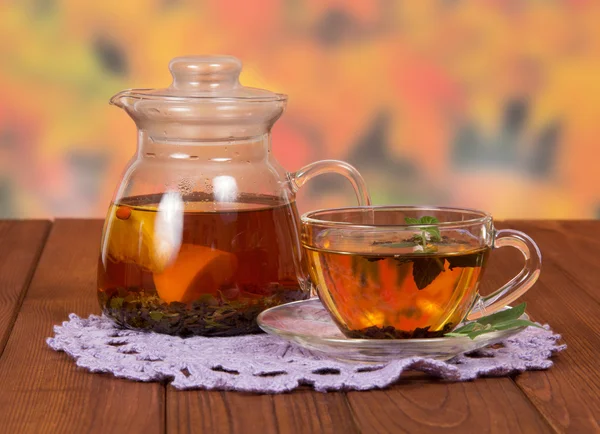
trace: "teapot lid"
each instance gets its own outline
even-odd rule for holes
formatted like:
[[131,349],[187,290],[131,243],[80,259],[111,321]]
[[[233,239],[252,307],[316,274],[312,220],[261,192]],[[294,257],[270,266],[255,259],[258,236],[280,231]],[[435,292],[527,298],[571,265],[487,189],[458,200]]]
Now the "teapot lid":
[[141,97],[148,97],[217,98],[233,98],[252,99],[264,101],[274,101],[286,99],[286,96],[266,90],[244,86],[240,84],[239,77],[242,67],[242,61],[232,56],[220,55],[212,56],[194,56],[176,57],[170,61],[169,67],[173,80],[170,86],[164,89],[134,89],[130,91]]
[[[130,89],[121,92],[111,98],[111,103],[125,109],[141,129],[152,130],[152,124],[175,122],[187,124],[174,135],[184,139],[230,137],[254,135],[266,132],[282,113],[287,99],[286,95],[272,92],[267,90],[243,86],[238,80],[242,67],[242,62],[233,56],[215,55],[213,56],[193,56],[177,57],[171,60],[169,67],[173,80],[169,88],[159,89]],[[236,122],[244,124],[243,131],[236,131]],[[192,124],[201,125],[203,130],[193,128]],[[161,130],[166,131],[163,124]]]

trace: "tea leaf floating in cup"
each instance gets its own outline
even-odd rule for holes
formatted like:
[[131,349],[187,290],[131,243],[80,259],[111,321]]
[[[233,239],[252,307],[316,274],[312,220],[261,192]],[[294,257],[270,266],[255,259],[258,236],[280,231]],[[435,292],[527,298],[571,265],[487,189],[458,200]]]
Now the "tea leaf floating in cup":
[[456,337],[462,337],[466,336],[472,339],[480,335],[500,330],[507,330],[520,327],[531,326],[541,328],[541,326],[529,320],[519,319],[525,311],[526,305],[525,302],[517,306],[480,318],[454,330],[450,333],[446,333],[445,336]]
[[[445,270],[445,266],[444,259],[434,258],[413,259],[413,274],[414,280],[419,290],[423,289],[433,282],[438,275]],[[423,249],[414,251],[425,253],[429,253],[435,251],[435,247],[430,245],[431,242],[441,242],[441,235],[439,229],[433,225],[428,227],[420,227],[422,233],[413,237],[416,244]],[[440,222],[437,218],[430,216],[424,216],[418,219],[417,218],[405,217],[405,223],[412,225],[432,225]]]
[[445,270],[445,262],[444,258],[428,257],[421,258],[415,258],[412,260],[413,264],[413,277],[416,285],[419,290],[423,289],[433,282],[438,275]]
[[[446,270],[445,261],[448,261],[449,269],[451,270],[456,267],[476,267],[481,265],[481,255],[477,254],[463,255],[454,257],[438,258],[434,257],[416,258],[412,260],[413,264],[413,278],[418,289],[421,290],[425,288],[434,281],[439,274]],[[413,247],[413,253],[435,253],[438,248],[431,243],[439,243],[443,241],[439,228],[435,224],[440,223],[437,218],[430,216],[424,216],[420,218],[405,217],[405,222],[409,225],[418,227],[422,232],[415,235],[411,238],[399,243],[383,243],[387,248],[400,248]]]

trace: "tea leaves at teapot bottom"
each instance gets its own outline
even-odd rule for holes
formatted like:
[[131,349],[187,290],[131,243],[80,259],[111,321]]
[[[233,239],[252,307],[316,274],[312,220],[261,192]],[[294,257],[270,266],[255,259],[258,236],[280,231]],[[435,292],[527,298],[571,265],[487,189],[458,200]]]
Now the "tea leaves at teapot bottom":
[[308,294],[299,290],[284,290],[267,297],[253,300],[231,301],[219,296],[206,295],[191,303],[184,303],[176,302],[166,303],[154,293],[136,292],[129,292],[122,287],[114,295],[110,296],[100,293],[99,298],[104,314],[111,318],[121,326],[128,328],[182,336],[198,335],[209,336],[228,336],[260,332],[255,319],[259,313],[270,307],[289,302],[308,298]]

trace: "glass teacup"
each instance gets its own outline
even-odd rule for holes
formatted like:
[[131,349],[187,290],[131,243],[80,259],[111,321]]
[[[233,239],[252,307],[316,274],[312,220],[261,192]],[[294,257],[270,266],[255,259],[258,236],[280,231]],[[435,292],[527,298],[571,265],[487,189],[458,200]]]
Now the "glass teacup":
[[[374,206],[331,209],[310,212],[302,216],[302,243],[308,254],[311,277],[321,300],[343,333],[350,338],[386,339],[439,337],[452,330],[466,318],[473,319],[498,311],[526,292],[537,281],[541,267],[541,255],[538,247],[532,239],[522,232],[510,229],[495,230],[491,214],[476,210],[438,207]],[[525,259],[525,265],[521,272],[505,285],[488,296],[480,296],[478,288],[491,249],[510,245],[520,250]]]

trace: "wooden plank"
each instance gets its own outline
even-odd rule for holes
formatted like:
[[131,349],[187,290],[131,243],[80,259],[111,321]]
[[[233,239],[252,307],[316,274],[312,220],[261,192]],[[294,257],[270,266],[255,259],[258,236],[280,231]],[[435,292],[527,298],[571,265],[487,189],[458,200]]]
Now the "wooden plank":
[[275,417],[272,396],[230,392],[206,391],[177,391],[167,388],[167,414],[166,421],[168,433],[203,433],[220,434],[258,432],[266,434],[277,433],[277,421]]
[[439,433],[489,432],[536,433],[554,432],[528,400],[509,378],[484,379],[463,383],[453,383],[435,382],[430,379],[408,380],[401,380],[398,385],[386,390],[367,392],[348,392],[348,398],[360,430],[369,433]]
[[321,394],[308,390],[299,390],[288,394],[274,395],[263,395],[232,392],[192,391],[180,392],[167,388],[167,433],[199,433],[208,432],[218,434],[226,434],[256,432],[267,434],[272,433],[331,433],[342,432],[351,434],[359,432],[355,425],[344,394],[340,393]]
[[[567,350],[555,357],[555,366],[547,371],[526,373],[517,377],[516,383],[555,429],[561,432],[600,432],[600,373],[597,362],[600,358],[600,304],[597,297],[593,297],[600,289],[597,284],[600,280],[600,269],[597,264],[591,267],[590,258],[600,258],[600,245],[589,235],[598,233],[600,222],[588,223],[579,226],[575,223],[567,225],[568,231],[555,229],[561,225],[551,222],[506,222],[498,225],[504,227],[512,227],[529,233],[539,244],[545,259],[540,280],[523,298],[528,304],[528,310],[537,321],[549,323],[556,332],[561,333],[568,346]],[[496,287],[507,280],[510,275],[523,264],[520,255],[511,249],[501,249],[493,254],[487,272],[486,280]],[[579,252],[572,244],[571,238],[585,244],[583,250]]]
[[309,390],[298,390],[289,394],[277,395],[273,397],[279,432],[283,434],[292,433],[338,433],[351,434],[360,432],[356,425],[345,394],[335,392],[323,394]]
[[95,292],[99,239],[102,226],[102,221],[58,220],[53,226],[29,289],[0,362],[0,382],[2,389],[0,396],[0,418],[4,432],[25,433],[77,433],[134,432],[155,433],[164,432],[164,387],[159,384],[148,384],[119,380],[107,375],[92,374],[78,369],[67,355],[51,351],[44,340],[52,334],[52,326],[66,320],[69,313],[74,312],[83,316],[100,312]]
[[51,221],[14,221],[0,221],[0,358],[2,354],[16,318],[25,293],[29,284],[48,234],[51,225]]

